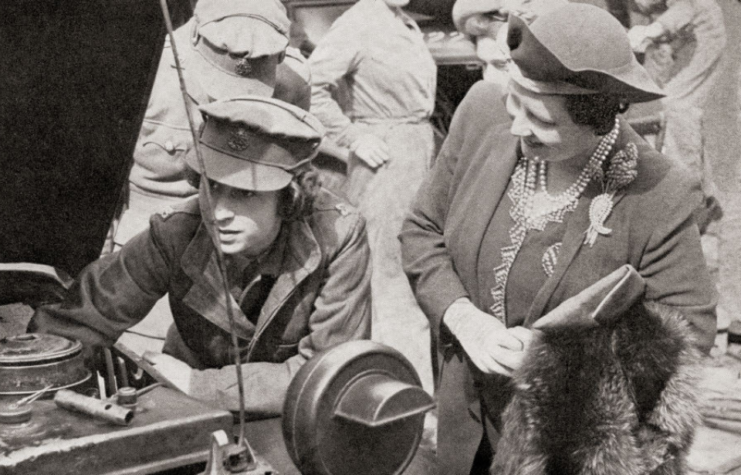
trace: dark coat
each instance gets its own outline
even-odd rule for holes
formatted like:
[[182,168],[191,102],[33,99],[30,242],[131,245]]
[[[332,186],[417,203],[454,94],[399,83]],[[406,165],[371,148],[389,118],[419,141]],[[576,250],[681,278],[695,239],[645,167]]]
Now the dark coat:
[[[235,368],[229,365],[230,341],[225,297],[213,245],[203,224],[196,197],[170,211],[152,216],[149,229],[134,238],[119,251],[93,262],[80,274],[67,301],[62,304],[39,308],[32,319],[29,330],[58,334],[79,340],[87,346],[112,345],[124,331],[145,317],[158,299],[168,294],[176,328],[168,332],[164,350],[192,366],[191,395],[233,410],[239,408]],[[243,355],[246,410],[253,415],[276,415],[281,413],[285,393],[292,377],[305,361],[319,351],[349,340],[369,338],[371,325],[369,252],[363,217],[323,190],[317,199],[314,212],[303,220],[284,223],[285,246],[278,276],[260,311],[256,326],[249,322],[231,296],[238,336],[249,343]]]
[[[474,387],[467,355],[441,323],[444,312],[457,298],[468,297],[481,309],[477,264],[484,233],[505,190],[517,160],[517,139],[509,133],[509,121],[503,118],[502,98],[495,86],[481,82],[474,85],[456,112],[450,131],[432,171],[421,187],[415,204],[403,227],[401,235],[404,267],[420,304],[430,321],[433,338],[437,345],[439,418],[438,449],[442,474],[467,474],[483,433],[479,394]],[[623,265],[631,264],[647,282],[646,298],[677,308],[686,316],[696,334],[701,348],[708,350],[712,345],[715,333],[715,296],[700,244],[699,232],[691,214],[701,200],[700,184],[692,181],[681,167],[655,151],[621,119],[621,131],[613,149],[613,154],[634,142],[638,151],[638,176],[618,199],[605,225],[613,230],[611,234],[599,236],[593,246],[584,245],[584,236],[589,224],[589,204],[602,190],[594,184],[587,188],[574,212],[569,216],[557,264],[552,275],[538,292],[527,313],[526,327],[562,302]],[[500,412],[508,400],[504,394],[499,407],[489,409]],[[509,378],[502,378],[501,388],[509,387]]]

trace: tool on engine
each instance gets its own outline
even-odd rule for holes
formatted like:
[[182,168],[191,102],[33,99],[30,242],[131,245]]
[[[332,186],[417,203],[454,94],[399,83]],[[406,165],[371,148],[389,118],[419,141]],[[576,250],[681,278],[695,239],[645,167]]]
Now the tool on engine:
[[64,409],[82,413],[95,418],[119,425],[125,426],[130,424],[134,417],[134,411],[130,408],[123,407],[108,400],[102,400],[79,394],[69,390],[61,389],[55,394],[54,401],[57,406]]
[[127,386],[121,387],[115,395],[109,399],[121,406],[129,408],[133,408],[137,406],[139,397],[140,397],[156,388],[165,386],[164,383],[158,382],[138,390],[132,387]]

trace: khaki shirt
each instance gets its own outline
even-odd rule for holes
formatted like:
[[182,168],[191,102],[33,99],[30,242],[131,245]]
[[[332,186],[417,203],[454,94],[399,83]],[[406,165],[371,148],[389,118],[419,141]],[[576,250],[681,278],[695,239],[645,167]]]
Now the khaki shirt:
[[309,65],[312,72],[312,91],[311,110],[320,120],[327,130],[328,136],[343,146],[349,147],[364,131],[363,124],[375,124],[381,122],[420,122],[429,119],[434,108],[436,81],[436,65],[424,42],[422,33],[412,19],[402,13],[397,16],[380,0],[361,0],[338,18],[310,56]]

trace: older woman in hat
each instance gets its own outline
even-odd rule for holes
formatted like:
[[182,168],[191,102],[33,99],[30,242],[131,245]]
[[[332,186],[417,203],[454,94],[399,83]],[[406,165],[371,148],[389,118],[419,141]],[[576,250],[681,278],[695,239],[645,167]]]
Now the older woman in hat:
[[[215,230],[209,230],[202,211],[207,207],[202,178],[199,195],[151,217],[149,228],[129,241],[120,251],[104,256],[82,271],[64,304],[38,308],[28,329],[76,338],[89,347],[111,345],[127,329],[145,317],[158,299],[167,294],[174,318],[162,354],[146,355],[156,368],[187,394],[233,411],[240,407],[226,305],[232,302],[245,382],[244,406],[251,417],[279,415],[291,376],[315,353],[342,342],[370,337],[370,288],[369,253],[364,223],[358,213],[318,186],[310,162],[321,139],[323,130],[317,119],[297,107],[269,98],[247,96],[242,98],[215,102],[200,108],[206,119],[199,138],[211,191]],[[215,244],[222,248],[230,292],[225,294],[221,271],[217,262]],[[185,160],[192,174],[203,173],[193,152]]]
[[699,186],[684,169],[653,150],[620,116],[630,103],[656,99],[663,96],[633,56],[626,33],[620,23],[608,13],[591,5],[569,4],[538,17],[531,25],[511,16],[508,42],[513,60],[512,75],[505,106],[512,121],[497,124],[502,105],[495,87],[484,82],[475,85],[458,109],[450,132],[432,171],[424,183],[401,234],[404,267],[419,302],[429,319],[437,351],[439,418],[438,447],[442,474],[465,474],[486,468],[499,438],[500,415],[511,394],[509,375],[519,367],[534,334],[527,328],[549,311],[623,265],[632,265],[646,282],[645,298],[678,309],[689,322],[700,348],[710,350],[715,334],[715,298],[692,213],[702,197]]

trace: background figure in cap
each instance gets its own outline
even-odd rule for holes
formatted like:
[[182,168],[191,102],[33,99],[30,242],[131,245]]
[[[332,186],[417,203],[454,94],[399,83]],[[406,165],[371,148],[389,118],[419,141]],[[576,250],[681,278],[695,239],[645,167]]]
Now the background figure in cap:
[[[637,62],[623,26],[607,11],[590,5],[570,3],[542,15],[531,23],[510,15],[508,39],[512,60],[506,107],[512,121],[497,124],[499,91],[484,81],[475,84],[457,110],[449,134],[431,172],[423,184],[401,234],[404,267],[420,305],[428,317],[438,352],[438,452],[442,474],[487,473],[502,434],[501,415],[512,394],[512,373],[518,371],[536,333],[529,329],[540,317],[623,265],[630,264],[646,282],[645,299],[679,310],[702,351],[709,351],[715,336],[715,293],[707,270],[693,213],[702,198],[698,182],[643,140],[620,115],[630,104],[662,98],[661,91]],[[545,460],[546,473],[603,473],[586,470],[597,451],[615,449],[661,457],[686,449],[663,437],[674,429],[660,425],[656,438],[666,442],[669,453],[634,447],[601,445],[596,437],[594,449],[562,454],[574,464],[574,470],[561,471],[556,460]],[[509,442],[524,450],[526,441],[512,437]]]
[[[196,5],[193,18],[175,31],[175,39],[197,127],[201,121],[197,106],[218,99],[248,94],[272,96],[308,110],[310,100],[309,71],[299,52],[287,47],[290,23],[283,5],[277,0],[200,0]],[[115,228],[112,245],[120,246],[147,226],[150,215],[198,193],[186,180],[184,157],[192,147],[192,139],[168,35],[134,154],[134,161],[122,215]]]
[[[402,270],[397,236],[415,193],[429,167],[434,151],[433,129],[429,121],[435,103],[436,65],[423,40],[423,36],[415,22],[400,9],[408,0],[361,0],[335,21],[331,28],[319,42],[309,59],[312,76],[312,110],[327,129],[328,137],[352,151],[345,190],[351,202],[357,205],[368,223],[368,231],[373,261],[373,278],[374,338],[399,349],[413,362],[420,373],[425,389],[432,390],[432,382],[426,340],[427,322],[417,304]],[[399,318],[418,323],[419,336],[411,339],[395,330],[399,326],[383,324]]]
[[635,2],[638,12],[644,15],[649,23],[634,25],[628,32],[634,51],[645,54],[644,65],[652,77],[663,89],[666,96],[663,101],[666,117],[666,130],[662,153],[672,159],[682,161],[701,180],[711,218],[718,219],[721,215],[717,198],[717,190],[712,177],[712,167],[704,153],[703,126],[704,107],[722,72],[719,67],[726,42],[725,24],[722,9],[715,0],[640,0]]
[[475,43],[477,56],[484,62],[483,79],[499,85],[504,95],[509,82],[508,69],[511,59],[506,40],[507,36],[507,21],[511,13],[531,22],[539,15],[546,11],[565,4],[567,0],[457,0],[453,6],[452,15],[455,26],[462,33],[466,35]]
[[[298,51],[287,47],[290,23],[283,5],[277,0],[200,0],[191,19],[175,31],[175,40],[189,95],[192,114],[198,128],[202,120],[196,107],[214,100],[248,94],[272,96],[308,110],[310,103],[310,91],[308,67]],[[134,152],[134,160],[120,216],[112,225],[112,239],[106,243],[105,253],[118,248],[148,226],[150,215],[195,195],[198,190],[187,181],[184,157],[192,148],[192,138],[168,35],[163,50],[153,88]],[[143,346],[159,349],[172,318],[165,299],[154,308],[151,316],[135,329],[135,334],[127,333],[124,337],[127,344],[133,348]],[[155,338],[146,340],[142,335]]]
[[[86,347],[109,346],[127,329],[145,317],[157,301],[167,293],[175,322],[167,333],[164,353],[145,353],[144,357],[183,392],[234,412],[240,407],[225,299],[232,300],[245,382],[245,406],[250,417],[280,415],[289,381],[302,364],[315,353],[345,341],[369,338],[371,325],[369,252],[363,217],[317,185],[316,172],[309,166],[323,133],[318,120],[301,109],[270,98],[247,96],[237,99],[220,101],[200,107],[207,118],[199,139],[211,188],[215,235],[210,236],[201,211],[208,206],[203,193],[151,218],[149,228],[130,240],[123,248],[92,263],[81,272],[66,302],[38,309],[30,322],[31,331],[54,333],[80,340]],[[214,246],[219,245],[224,253],[231,292],[226,296]],[[192,152],[186,160],[196,187],[200,168]]]

